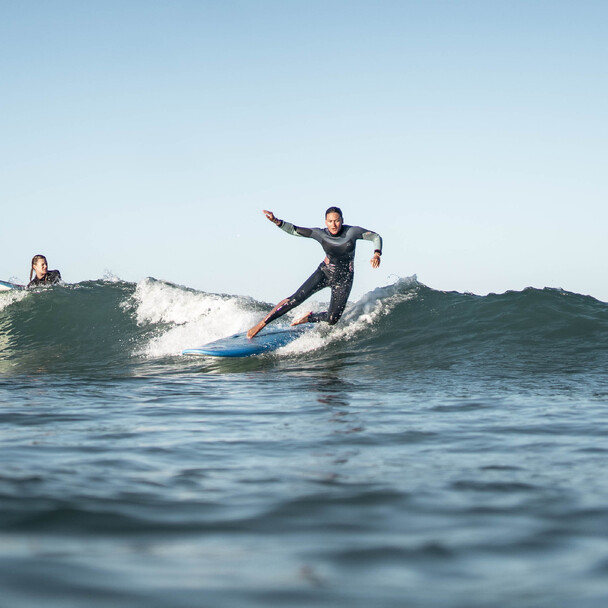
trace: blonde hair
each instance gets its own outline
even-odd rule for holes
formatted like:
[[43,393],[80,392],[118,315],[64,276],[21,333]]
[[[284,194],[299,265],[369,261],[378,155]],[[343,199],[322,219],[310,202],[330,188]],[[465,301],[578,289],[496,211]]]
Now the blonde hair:
[[30,272],[30,282],[32,279],[32,277],[34,273],[34,266],[38,261],[42,259],[46,261],[47,261],[45,256],[40,254],[36,254],[32,259],[32,262]]

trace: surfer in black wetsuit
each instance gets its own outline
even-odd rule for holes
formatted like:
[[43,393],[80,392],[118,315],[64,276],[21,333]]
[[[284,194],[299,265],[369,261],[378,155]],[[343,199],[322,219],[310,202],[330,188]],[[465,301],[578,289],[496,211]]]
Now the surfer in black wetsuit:
[[323,287],[331,287],[331,296],[329,308],[326,312],[314,313],[310,312],[300,319],[291,324],[295,325],[310,322],[314,323],[323,321],[333,325],[339,320],[346,306],[354,278],[354,260],[356,241],[361,239],[372,241],[375,247],[374,254],[370,262],[373,268],[379,268],[382,251],[382,240],[379,234],[359,227],[344,225],[342,211],[337,207],[331,207],[326,211],[325,218],[326,228],[303,228],[279,219],[271,211],[263,210],[267,218],[289,234],[313,239],[319,242],[325,251],[326,257],[316,270],[293,295],[279,302],[263,320],[248,331],[247,336],[251,339],[268,324],[300,304]]
[[[32,264],[30,272],[30,281],[27,286],[28,288],[43,285],[55,284],[61,280],[61,273],[57,270],[48,270],[48,264],[45,256],[41,255],[35,255],[32,260]],[[35,272],[35,276],[32,280],[32,278]]]

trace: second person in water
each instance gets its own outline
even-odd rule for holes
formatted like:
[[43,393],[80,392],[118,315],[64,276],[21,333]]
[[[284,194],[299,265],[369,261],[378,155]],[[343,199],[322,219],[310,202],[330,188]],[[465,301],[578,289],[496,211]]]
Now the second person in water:
[[300,304],[323,287],[331,287],[331,296],[329,308],[326,312],[314,313],[310,312],[300,319],[291,324],[294,325],[309,322],[314,323],[324,321],[332,325],[339,320],[346,306],[353,282],[354,274],[354,261],[356,241],[361,239],[373,242],[375,249],[370,263],[374,269],[379,267],[382,250],[382,239],[378,233],[356,226],[351,226],[343,224],[343,214],[339,207],[330,207],[325,214],[325,229],[299,227],[275,217],[272,211],[263,210],[265,216],[288,234],[314,239],[321,244],[326,256],[317,269],[293,295],[279,302],[265,318],[247,332],[247,337],[252,338],[268,324]]
[[30,281],[27,286],[28,288],[43,285],[55,284],[61,280],[61,273],[57,270],[48,270],[48,265],[46,257],[43,255],[38,254],[33,257],[30,272]]

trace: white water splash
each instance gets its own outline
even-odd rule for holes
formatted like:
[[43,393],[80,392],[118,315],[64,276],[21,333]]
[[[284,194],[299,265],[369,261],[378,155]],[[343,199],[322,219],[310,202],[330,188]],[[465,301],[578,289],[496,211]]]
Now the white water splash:
[[[125,307],[133,307],[138,325],[154,324],[160,326],[158,334],[135,354],[151,358],[178,355],[185,349],[195,347],[246,330],[259,321],[264,313],[257,302],[247,297],[206,293],[148,278],[137,284],[135,292]],[[293,355],[316,350],[336,341],[351,340],[359,333],[366,330],[381,316],[389,313],[397,303],[415,296],[414,288],[419,285],[415,276],[401,279],[390,285],[373,290],[354,303],[350,303],[338,325],[332,327],[322,324],[288,345],[276,351],[276,355]],[[285,316],[281,321],[287,324],[311,310],[322,310],[327,308],[327,303],[309,300]]]
[[260,313],[256,314],[248,300],[234,296],[227,296],[196,291],[180,286],[173,285],[147,278],[137,284],[135,292],[126,306],[133,307],[138,325],[156,324],[160,325],[157,335],[136,354],[152,358],[180,354],[183,349],[197,346],[246,329],[254,323]]
[[28,294],[28,290],[23,290],[12,289],[8,290],[2,290],[0,293],[0,312],[6,308],[16,302],[23,300]]
[[415,275],[411,277],[400,278],[393,284],[377,288],[363,295],[357,302],[349,303],[339,323],[332,327],[322,324],[313,332],[309,332],[293,342],[278,350],[277,354],[293,355],[312,351],[332,343],[352,340],[360,333],[366,331],[381,317],[389,314],[399,303],[416,297],[416,287],[420,286]]
[[119,283],[123,281],[114,273],[110,270],[106,268],[103,273],[102,280],[103,281],[107,283]]

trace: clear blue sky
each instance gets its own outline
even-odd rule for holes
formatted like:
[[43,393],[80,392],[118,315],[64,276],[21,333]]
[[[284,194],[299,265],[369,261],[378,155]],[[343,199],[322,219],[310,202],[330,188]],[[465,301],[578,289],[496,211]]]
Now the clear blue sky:
[[206,291],[248,295],[271,303],[289,294],[311,273],[323,254],[317,243],[288,236],[263,218],[262,208],[302,226],[321,226],[326,206],[339,204],[347,222],[378,231],[386,241],[381,269],[369,267],[371,243],[359,244],[354,296],[413,273],[429,287],[483,294],[527,287],[561,287],[608,301],[606,270],[608,234],[608,2],[602,1],[270,1],[0,0],[0,243],[0,278],[26,280],[32,255],[43,252],[69,283],[100,278],[108,271],[129,282],[152,276]]

